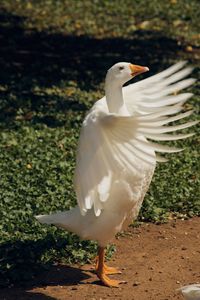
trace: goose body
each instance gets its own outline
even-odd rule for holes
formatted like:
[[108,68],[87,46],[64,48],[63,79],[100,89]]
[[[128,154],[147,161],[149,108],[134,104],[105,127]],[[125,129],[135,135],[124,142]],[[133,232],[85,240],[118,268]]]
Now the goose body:
[[191,73],[191,68],[183,68],[186,62],[180,62],[158,74],[123,88],[124,83],[139,74],[148,71],[147,67],[136,66],[129,63],[117,63],[107,72],[105,88],[106,95],[94,104],[84,120],[80,135],[77,154],[76,167],[74,177],[74,187],[76,192],[78,205],[66,212],[60,212],[50,215],[40,215],[36,217],[41,223],[53,224],[64,229],[75,233],[83,239],[89,239],[96,240],[99,245],[99,261],[97,265],[97,274],[104,284],[108,286],[118,286],[118,282],[108,278],[106,274],[113,274],[105,264],[103,259],[105,246],[112,240],[116,233],[124,229],[137,217],[143,200],[152,178],[157,161],[167,161],[164,157],[157,156],[156,152],[165,152],[170,153],[182,150],[158,144],[156,141],[184,139],[192,134],[168,134],[171,132],[193,126],[197,122],[188,122],[180,125],[166,126],[167,124],[189,116],[193,111],[178,114],[182,109],[183,103],[191,97],[191,93],[174,94],[194,83],[194,79],[182,79]]

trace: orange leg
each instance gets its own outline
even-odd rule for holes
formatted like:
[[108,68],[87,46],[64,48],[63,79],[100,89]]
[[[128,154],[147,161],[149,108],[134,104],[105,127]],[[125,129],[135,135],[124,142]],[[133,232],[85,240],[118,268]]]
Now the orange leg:
[[105,252],[104,248],[100,247],[99,246],[98,255],[98,259],[96,267],[96,270],[98,278],[103,282],[103,284],[109,287],[119,287],[120,282],[121,283],[125,283],[125,281],[123,281],[113,280],[108,277],[107,274],[115,274],[120,272],[120,271],[114,268],[109,267],[105,265],[104,260]]

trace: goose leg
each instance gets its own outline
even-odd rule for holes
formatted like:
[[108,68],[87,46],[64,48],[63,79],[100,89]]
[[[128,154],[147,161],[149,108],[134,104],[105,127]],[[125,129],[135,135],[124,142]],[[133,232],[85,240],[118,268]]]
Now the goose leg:
[[116,270],[118,274],[120,272],[114,268],[111,268],[105,265],[104,258],[105,254],[105,250],[103,247],[99,247],[98,252],[98,259],[96,268],[96,272],[98,277],[102,282],[105,285],[109,287],[119,287],[120,282],[121,283],[125,283],[125,281],[113,280],[108,277],[107,274],[116,274]]

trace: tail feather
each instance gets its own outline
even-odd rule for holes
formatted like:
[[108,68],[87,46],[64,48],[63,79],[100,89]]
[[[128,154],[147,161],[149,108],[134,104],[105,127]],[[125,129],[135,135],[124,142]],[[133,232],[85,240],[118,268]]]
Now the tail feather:
[[53,224],[55,221],[54,215],[38,215],[34,217],[41,223],[44,224]]
[[47,215],[38,215],[34,217],[41,223],[44,224],[53,224],[59,226],[63,225],[67,227],[69,226],[72,221],[71,214],[72,210],[69,211],[59,212],[53,214]]
[[83,223],[83,219],[85,220],[81,215],[78,206],[77,206],[72,209],[67,211],[59,212],[53,214],[47,215],[38,215],[34,217],[41,223],[50,225],[51,224],[64,229],[75,233],[79,235],[80,235],[80,232],[83,226],[82,221]]

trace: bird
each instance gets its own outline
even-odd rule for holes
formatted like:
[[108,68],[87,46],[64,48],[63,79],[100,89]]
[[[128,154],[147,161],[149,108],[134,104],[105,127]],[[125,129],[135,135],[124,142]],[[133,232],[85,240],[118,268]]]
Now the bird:
[[178,289],[177,290],[177,291],[181,291],[183,295],[186,300],[200,300],[200,284],[193,284],[185,286],[184,286]]
[[77,199],[77,205],[68,211],[58,212],[48,215],[39,215],[35,218],[41,223],[51,224],[77,234],[82,240],[95,240],[98,244],[98,252],[95,270],[98,277],[104,286],[117,287],[125,281],[111,279],[108,275],[121,273],[119,269],[106,265],[105,260],[106,247],[113,239],[117,233],[125,229],[136,219],[153,176],[157,162],[164,162],[168,159],[156,153],[175,153],[183,150],[158,143],[160,141],[171,141],[189,138],[194,133],[179,133],[171,134],[172,132],[194,126],[198,121],[190,121],[179,125],[168,124],[190,116],[193,110],[182,112],[184,103],[193,95],[187,92],[181,93],[179,92],[195,83],[195,78],[185,78],[192,72],[192,68],[187,66],[184,60],[173,65],[161,72],[137,82],[125,86],[123,85],[136,76],[149,71],[148,67],[138,65],[127,62],[119,62],[113,65],[107,72],[105,80],[105,96],[95,102],[84,119],[80,133],[76,157],[76,164],[73,183]]

